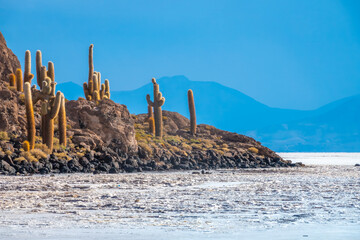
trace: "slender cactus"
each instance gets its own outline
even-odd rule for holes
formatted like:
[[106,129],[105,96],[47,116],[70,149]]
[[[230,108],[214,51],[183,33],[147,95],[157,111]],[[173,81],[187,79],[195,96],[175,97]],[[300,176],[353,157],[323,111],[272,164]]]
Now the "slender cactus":
[[155,134],[155,124],[154,119],[155,118],[151,117],[148,119],[149,129],[150,134],[154,136]]
[[16,68],[16,83],[17,91],[23,92],[23,84],[22,71],[19,67],[17,70]]
[[34,76],[35,75],[31,74],[31,54],[29,50],[27,50],[25,54],[25,65],[24,76],[23,80],[24,78],[24,83],[29,82],[31,85],[31,82]]
[[30,145],[30,149],[33,149],[35,145],[35,133],[36,135],[35,123],[33,107],[32,95],[31,90],[31,86],[29,82],[26,82],[25,85],[25,92],[24,90],[25,96],[25,102],[26,110],[27,124],[28,140]]
[[[93,47],[94,47],[92,43],[89,48],[89,71],[88,82],[92,81],[94,72],[93,54]],[[89,92],[92,94],[92,91]]]
[[154,91],[154,101],[151,101],[150,96],[151,95],[147,94],[146,98],[149,105],[153,107],[154,109],[155,130],[155,135],[160,138],[161,138],[163,134],[163,130],[162,113],[161,107],[164,103],[166,98],[162,97],[162,93],[159,90],[159,86],[156,82],[155,78],[152,79],[152,80]]
[[9,86],[15,88],[16,91],[16,78],[15,73],[14,75],[13,73],[9,75]]
[[53,62],[49,61],[48,63],[48,67],[47,76],[52,80],[50,81],[55,82],[55,75],[54,66]]
[[40,50],[37,50],[36,55],[36,69],[37,83],[41,90],[42,86],[42,83],[43,79],[41,77],[42,61],[42,54]]
[[109,80],[107,79],[105,79],[105,90],[104,97],[108,99],[110,99],[110,89]]
[[153,107],[152,106],[148,104],[148,112],[147,119],[153,118]]
[[66,146],[67,142],[66,133],[66,115],[65,102],[65,98],[66,97],[62,96],[59,113],[58,116],[58,120],[59,138],[60,144]]
[[194,99],[193,92],[190,88],[188,91],[188,101],[190,116],[190,133],[193,135],[197,134],[196,133],[196,115]]

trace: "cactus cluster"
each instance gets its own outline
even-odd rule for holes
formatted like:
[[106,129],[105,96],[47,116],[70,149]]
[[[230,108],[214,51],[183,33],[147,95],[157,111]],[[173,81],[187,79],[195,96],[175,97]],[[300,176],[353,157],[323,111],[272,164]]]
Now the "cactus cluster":
[[109,80],[105,78],[105,83],[101,85],[101,76],[100,72],[98,72],[94,71],[93,54],[93,44],[91,44],[89,48],[89,70],[88,83],[84,82],[83,86],[85,98],[90,101],[94,101],[97,103],[99,100],[104,99],[110,99],[110,89]]
[[[66,123],[65,100],[64,95],[59,91],[55,94],[55,85],[56,87],[54,65],[51,61],[48,64],[48,70],[42,64],[42,60],[41,51],[38,50],[36,54],[36,64],[37,82],[40,88],[40,91],[35,88],[31,88],[31,81],[33,77],[31,73],[31,56],[30,51],[26,51],[25,59],[24,86],[27,126],[29,149],[33,149],[35,144],[35,136],[36,132],[35,128],[34,111],[34,105],[39,101],[41,101],[41,134],[44,145],[45,143],[51,152],[53,148],[54,124],[54,119],[59,113],[59,126],[60,144],[66,145]],[[16,77],[21,76],[21,70],[18,69]],[[22,84],[17,84],[17,87],[22,86]]]
[[151,101],[150,96],[151,95],[147,94],[146,99],[148,103],[154,110],[155,132],[155,136],[161,138],[163,134],[163,128],[162,115],[162,111],[161,107],[164,103],[166,98],[162,97],[162,93],[159,90],[159,83],[158,85],[155,78],[152,79],[154,95],[154,99],[155,100]]

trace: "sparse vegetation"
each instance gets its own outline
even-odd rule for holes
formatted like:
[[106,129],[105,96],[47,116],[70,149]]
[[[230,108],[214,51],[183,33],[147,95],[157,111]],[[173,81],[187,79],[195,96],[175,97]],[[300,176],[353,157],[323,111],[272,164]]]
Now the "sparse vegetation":
[[248,148],[249,151],[253,153],[258,154],[259,150],[258,149],[254,147],[252,147]]
[[7,132],[3,131],[0,131],[0,140],[5,141],[11,140],[10,139]]

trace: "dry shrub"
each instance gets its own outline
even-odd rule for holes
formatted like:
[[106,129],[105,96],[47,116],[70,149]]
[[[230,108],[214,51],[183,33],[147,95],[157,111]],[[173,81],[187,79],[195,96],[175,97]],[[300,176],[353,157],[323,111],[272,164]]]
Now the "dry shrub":
[[0,131],[0,140],[6,141],[10,139],[7,132],[3,131]]
[[152,155],[153,152],[151,147],[149,146],[150,145],[144,142],[138,142],[138,145],[146,152],[150,155]]
[[258,154],[259,150],[258,149],[254,147],[252,147],[248,148],[249,151],[255,154]]
[[38,143],[35,144],[35,149],[39,149],[43,151],[43,152],[47,154],[51,154],[51,152],[48,147],[44,144]]
[[47,158],[48,154],[47,154],[40,149],[34,149],[30,150],[30,152],[36,159]]

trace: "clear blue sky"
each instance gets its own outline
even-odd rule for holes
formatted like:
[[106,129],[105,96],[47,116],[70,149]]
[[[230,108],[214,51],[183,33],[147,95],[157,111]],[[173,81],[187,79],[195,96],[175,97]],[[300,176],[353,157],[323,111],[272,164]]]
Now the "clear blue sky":
[[[36,49],[42,49],[44,62],[50,60],[54,62],[57,82],[71,81],[81,84],[87,80],[87,55],[89,43],[94,43],[95,70],[101,71],[103,77],[110,79],[112,90],[128,90],[137,88],[149,82],[152,77],[184,75],[192,80],[205,81],[215,81],[236,89],[270,106],[283,108],[312,109],[343,97],[360,94],[360,0],[240,0],[226,1],[166,0],[92,1],[44,0],[21,1],[0,0],[0,30],[4,35],[9,45],[23,63],[25,50],[31,50],[34,61]],[[33,61],[33,71],[35,74],[35,62]]]

